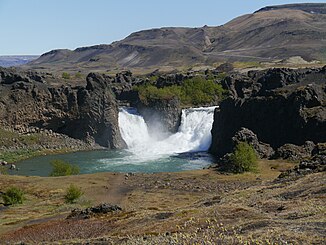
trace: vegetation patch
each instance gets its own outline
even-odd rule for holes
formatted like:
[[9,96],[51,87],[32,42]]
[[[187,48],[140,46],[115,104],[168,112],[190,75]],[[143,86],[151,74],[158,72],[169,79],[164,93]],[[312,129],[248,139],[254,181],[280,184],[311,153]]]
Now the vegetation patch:
[[250,61],[246,62],[234,62],[233,64],[234,68],[249,68],[258,67],[262,67],[262,64],[260,62],[254,61]]
[[51,173],[50,174],[51,177],[64,176],[74,175],[78,175],[80,172],[80,170],[78,166],[77,166],[61,160],[54,160],[51,162],[52,168],[53,168]]
[[149,83],[135,87],[134,90],[138,91],[141,101],[146,104],[149,101],[155,99],[167,100],[175,97],[179,99],[182,105],[199,105],[215,103],[219,101],[223,98],[225,91],[222,87],[222,85],[215,82],[211,79],[207,80],[203,77],[198,76],[193,78],[183,81],[182,85],[177,85],[167,86],[162,88],[158,88],[155,86]]
[[71,184],[67,190],[65,196],[64,195],[65,202],[71,204],[76,202],[76,200],[80,198],[83,194],[82,190],[78,187],[72,184]]
[[253,147],[246,142],[239,142],[235,147],[234,151],[231,155],[229,159],[229,165],[228,167],[232,172],[237,173],[249,172],[253,172],[257,171],[257,162],[258,158],[256,153]]
[[33,157],[37,156],[42,155],[42,152],[38,150],[22,149],[21,150],[2,152],[0,152],[0,158],[8,162],[9,163],[17,162],[18,161]]
[[65,72],[62,73],[62,78],[65,79],[70,79],[71,77],[71,75],[69,73]]
[[24,193],[20,188],[14,187],[12,187],[8,189],[2,194],[2,200],[3,198],[4,205],[8,206],[9,205],[22,204],[24,199]]

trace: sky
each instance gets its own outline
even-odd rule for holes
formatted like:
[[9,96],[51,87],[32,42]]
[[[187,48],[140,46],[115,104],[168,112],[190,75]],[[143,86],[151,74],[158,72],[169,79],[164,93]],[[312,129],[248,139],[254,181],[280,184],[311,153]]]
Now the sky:
[[133,32],[147,29],[165,27],[186,27],[217,26],[223,24],[238,16],[253,12],[264,6],[303,2],[326,2],[315,0],[311,1],[307,0],[302,1],[298,0],[293,1],[289,0],[176,0],[51,0],[0,0],[0,55],[39,55],[54,49],[68,49],[99,44],[109,44],[124,38]]

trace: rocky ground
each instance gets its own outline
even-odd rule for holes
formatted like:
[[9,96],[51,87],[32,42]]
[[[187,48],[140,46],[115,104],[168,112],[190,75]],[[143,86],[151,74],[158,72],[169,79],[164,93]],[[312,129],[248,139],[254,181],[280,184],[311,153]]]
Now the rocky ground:
[[[325,237],[325,172],[309,174],[290,181],[286,178],[278,179],[277,175],[294,165],[279,161],[260,161],[260,172],[237,175],[227,175],[219,173],[213,169],[175,173],[147,174],[126,174],[104,173],[77,176],[44,178],[38,177],[4,176],[0,178],[0,191],[4,191],[6,187],[15,185],[24,189],[26,196],[25,204],[9,207],[0,207],[0,240],[5,244],[23,243],[28,244],[141,244],[191,244],[204,241],[208,244],[278,244],[323,244]],[[63,197],[65,190],[70,183],[80,186],[85,194],[76,204],[70,205],[64,203]],[[69,215],[73,209],[95,206],[101,203],[109,203],[117,205],[123,210],[114,207],[113,211],[105,211],[106,205],[85,210],[88,216]]]

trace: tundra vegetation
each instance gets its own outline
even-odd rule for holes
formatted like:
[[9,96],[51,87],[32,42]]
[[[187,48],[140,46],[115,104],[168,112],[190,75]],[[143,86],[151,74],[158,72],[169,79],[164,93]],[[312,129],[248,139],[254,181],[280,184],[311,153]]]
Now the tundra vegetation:
[[257,162],[258,158],[256,153],[254,149],[251,145],[246,142],[240,142],[235,146],[234,151],[231,155],[229,161],[230,166],[229,167],[232,172],[236,173],[251,172],[255,172],[257,169]]
[[66,193],[64,197],[66,203],[72,204],[76,202],[76,200],[80,198],[83,194],[83,192],[80,188],[73,184],[72,184],[67,188]]
[[64,176],[74,175],[78,175],[80,172],[80,170],[78,166],[77,166],[61,160],[53,160],[51,163],[52,167],[52,171],[50,174],[51,177]]
[[153,99],[161,99],[165,100],[174,98],[175,97],[180,100],[182,105],[199,105],[216,103],[222,99],[225,92],[221,85],[217,83],[211,79],[206,80],[205,78],[198,76],[190,79],[186,79],[181,85],[166,86],[162,88],[158,88],[150,83],[143,84],[138,86],[134,88],[139,94],[141,100],[145,103]]
[[9,188],[2,194],[2,200],[3,198],[4,205],[8,206],[9,205],[22,204],[24,199],[24,192],[19,188],[14,186]]

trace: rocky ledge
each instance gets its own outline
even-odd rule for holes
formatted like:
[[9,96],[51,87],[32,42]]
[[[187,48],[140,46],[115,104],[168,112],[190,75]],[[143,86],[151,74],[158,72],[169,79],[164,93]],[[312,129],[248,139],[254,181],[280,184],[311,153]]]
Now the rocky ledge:
[[25,131],[31,128],[38,128],[65,135],[73,138],[82,140],[91,145],[98,145],[113,149],[122,148],[126,146],[120,134],[118,123],[118,106],[110,86],[105,80],[98,76],[91,73],[87,77],[85,87],[81,86],[72,87],[68,86],[55,87],[46,84],[46,82],[38,73],[30,72],[21,72],[11,69],[4,69],[0,68],[0,120],[3,127],[16,128]]
[[313,156],[312,152],[315,148],[315,144],[326,142],[326,67],[313,69],[271,69],[263,71],[252,71],[245,75],[234,74],[224,79],[223,86],[230,91],[230,96],[220,104],[219,108],[215,110],[212,132],[212,143],[210,148],[210,152],[221,158],[226,154],[232,152],[235,143],[239,140],[251,143],[262,158],[283,158],[296,161],[304,160]]

